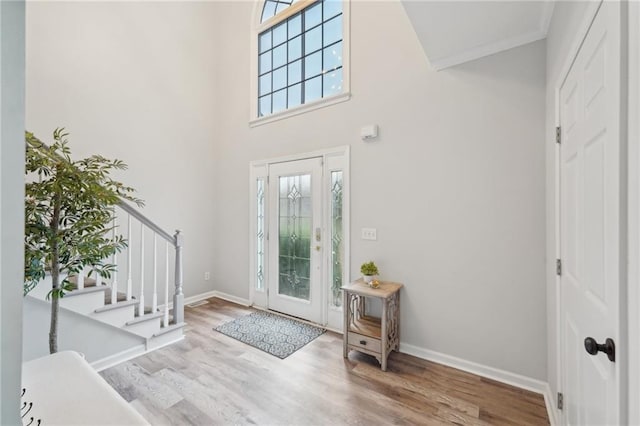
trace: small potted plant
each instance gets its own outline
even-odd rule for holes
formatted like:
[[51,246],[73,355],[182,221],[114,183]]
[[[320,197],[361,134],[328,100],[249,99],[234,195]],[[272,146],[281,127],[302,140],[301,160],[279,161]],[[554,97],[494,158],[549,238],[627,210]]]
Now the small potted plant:
[[366,284],[367,283],[371,283],[373,280],[374,276],[379,274],[378,268],[377,267],[373,261],[368,261],[370,262],[363,263],[361,266],[361,273],[363,274],[363,278]]

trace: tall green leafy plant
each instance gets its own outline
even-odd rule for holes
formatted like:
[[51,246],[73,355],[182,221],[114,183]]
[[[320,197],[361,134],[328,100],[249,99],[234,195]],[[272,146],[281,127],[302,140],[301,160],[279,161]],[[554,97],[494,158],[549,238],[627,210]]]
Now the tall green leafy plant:
[[110,277],[116,266],[107,262],[112,255],[126,247],[127,242],[121,234],[112,239],[114,208],[123,197],[142,206],[142,201],[132,196],[135,190],[111,178],[111,171],[127,169],[126,164],[119,160],[110,160],[98,155],[76,161],[72,160],[65,131],[61,127],[53,132],[53,145],[47,146],[31,133],[26,132],[26,171],[27,177],[25,203],[25,266],[24,291],[25,295],[45,277],[46,271],[51,271],[52,287],[47,297],[51,302],[51,320],[49,336],[49,348],[51,353],[57,352],[59,299],[73,288],[68,277],[79,274],[86,268],[106,278]]

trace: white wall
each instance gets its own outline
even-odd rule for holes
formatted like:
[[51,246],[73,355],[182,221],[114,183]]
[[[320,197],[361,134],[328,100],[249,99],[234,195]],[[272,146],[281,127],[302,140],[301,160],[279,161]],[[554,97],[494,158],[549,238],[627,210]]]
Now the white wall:
[[23,232],[24,226],[23,211],[24,188],[20,183],[24,178],[24,85],[24,1],[7,2],[3,0],[0,4],[0,198],[0,379],[0,425],[21,425],[19,408],[21,384],[22,306],[23,259]]
[[125,183],[135,187],[147,204],[143,212],[167,231],[182,230],[185,238],[185,262],[184,293],[188,296],[212,290],[212,281],[204,281],[204,271],[214,273],[214,174],[215,106],[219,101],[214,91],[216,42],[213,5],[209,3],[179,2],[30,2],[27,6],[27,128],[47,142],[56,126],[64,126],[71,132],[70,145],[76,158],[97,153],[124,160],[130,168],[119,176]]
[[[221,23],[217,82],[219,124],[215,152],[216,235],[215,281],[217,290],[248,298],[248,161],[347,144],[351,145],[352,242],[351,277],[356,279],[360,263],[373,258],[380,266],[382,277],[405,283],[402,295],[402,342],[538,379],[546,378],[544,136],[545,45],[539,42],[438,73],[430,70],[420,44],[400,3],[396,1],[352,3],[352,99],[348,102],[254,128],[249,128],[249,39],[252,4],[248,2],[217,2]],[[366,145],[358,138],[360,126],[374,122],[380,125],[380,138]],[[377,227],[378,241],[362,241],[359,237],[361,227]]]
[[576,2],[556,2],[547,40],[547,71],[545,144],[546,152],[546,221],[547,225],[546,234],[547,238],[546,245],[547,260],[546,264],[547,290],[547,336],[548,346],[547,363],[548,369],[547,380],[554,396],[558,390],[558,338],[556,330],[558,305],[555,267],[556,251],[555,246],[556,242],[555,221],[556,202],[555,197],[556,166],[555,153],[556,149],[555,138],[555,90],[559,83],[561,69],[564,65],[567,57],[589,6],[589,2],[574,1]]

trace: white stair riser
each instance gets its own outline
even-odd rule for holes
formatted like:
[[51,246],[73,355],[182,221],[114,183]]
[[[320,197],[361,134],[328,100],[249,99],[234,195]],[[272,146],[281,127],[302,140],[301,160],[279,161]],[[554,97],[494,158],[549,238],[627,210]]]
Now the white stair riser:
[[96,291],[76,295],[69,297],[64,297],[60,299],[60,306],[73,311],[84,314],[88,314],[92,313],[97,309],[104,306],[104,291]]
[[154,319],[130,325],[125,325],[123,328],[129,331],[148,338],[151,337],[160,330],[161,324],[161,318],[154,318]]
[[134,308],[133,304],[128,306],[125,306],[106,311],[98,312],[94,312],[90,314],[91,317],[99,321],[103,322],[119,327],[125,327],[126,322],[130,321],[134,319]]

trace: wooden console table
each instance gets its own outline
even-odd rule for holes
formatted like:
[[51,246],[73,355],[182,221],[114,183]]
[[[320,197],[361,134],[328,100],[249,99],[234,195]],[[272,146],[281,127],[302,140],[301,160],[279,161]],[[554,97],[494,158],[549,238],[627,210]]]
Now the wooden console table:
[[[383,371],[387,370],[387,359],[390,352],[399,349],[399,314],[400,308],[399,291],[404,285],[399,283],[381,281],[378,288],[372,288],[361,279],[359,279],[343,287],[344,335],[343,350],[345,359],[351,349],[356,350],[374,356],[380,363]],[[379,298],[382,303],[382,318],[373,317],[365,314],[365,298]]]

